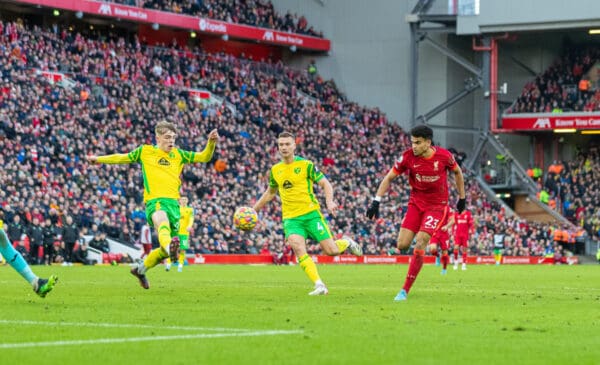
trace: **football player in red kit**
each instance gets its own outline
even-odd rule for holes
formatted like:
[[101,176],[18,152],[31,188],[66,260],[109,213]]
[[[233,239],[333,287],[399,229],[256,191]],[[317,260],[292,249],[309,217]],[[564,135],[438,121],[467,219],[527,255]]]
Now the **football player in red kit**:
[[454,215],[455,224],[453,229],[454,237],[454,270],[458,270],[458,258],[459,250],[462,254],[462,270],[466,270],[469,237],[473,231],[473,219],[470,211],[466,210],[461,213],[455,212]]
[[441,275],[446,275],[447,271],[447,266],[449,262],[449,257],[448,252],[450,244],[450,236],[449,234],[454,224],[454,214],[450,213],[447,222],[434,233],[430,240],[429,247],[429,252],[437,258],[441,251],[441,256],[440,260],[442,265]]
[[394,299],[396,301],[406,300],[410,290],[423,265],[423,257],[431,236],[446,221],[448,213],[448,183],[447,179],[448,171],[453,172],[459,196],[457,207],[458,212],[462,212],[465,208],[465,195],[464,180],[462,172],[451,153],[445,149],[432,145],[433,131],[428,126],[422,125],[410,130],[412,148],[405,151],[381,182],[376,193],[366,213],[367,217],[371,219],[378,218],[380,201],[389,188],[392,180],[404,173],[409,174],[409,183],[411,187],[408,208],[402,222],[397,243],[399,249],[407,249],[415,238],[416,246],[409,267],[404,286]]

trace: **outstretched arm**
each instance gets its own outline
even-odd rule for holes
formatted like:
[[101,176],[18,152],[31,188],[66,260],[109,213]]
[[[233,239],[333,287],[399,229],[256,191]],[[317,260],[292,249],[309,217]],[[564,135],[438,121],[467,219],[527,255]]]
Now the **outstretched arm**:
[[204,163],[208,162],[212,159],[216,145],[219,139],[218,129],[213,129],[209,134],[208,138],[208,142],[205,148],[202,152],[196,153],[193,154],[192,162],[196,163],[197,162],[202,162]]
[[275,197],[277,193],[277,187],[273,187],[269,186],[262,195],[260,199],[254,204],[253,209],[258,212],[258,211]]
[[388,190],[392,180],[394,180],[398,175],[393,168],[391,169],[381,182],[378,188],[376,195],[371,202],[367,210],[366,215],[369,219],[373,219],[373,218],[377,219],[379,216],[379,205],[382,197]]
[[127,164],[138,161],[140,156],[142,147],[141,146],[133,151],[125,154],[115,154],[99,156],[93,155],[86,156],[86,160],[91,163],[116,164]]
[[330,213],[334,216],[335,216],[337,209],[337,205],[334,199],[333,194],[333,188],[331,184],[328,180],[327,178],[323,177],[317,183],[324,191],[325,196],[326,200],[326,205],[329,212]]
[[393,180],[398,176],[393,169],[391,169],[381,182],[376,193],[375,199],[379,201],[386,193],[388,190],[390,186],[392,180]]
[[456,165],[453,171],[455,175],[455,179],[456,185],[459,195],[459,199],[457,203],[457,210],[459,214],[463,212],[465,210],[466,202],[465,196],[464,178],[460,166]]
[[466,193],[465,195],[464,178],[462,171],[462,169],[457,165],[454,169],[453,171],[455,175],[455,179],[456,185],[459,195],[459,199],[465,199]]

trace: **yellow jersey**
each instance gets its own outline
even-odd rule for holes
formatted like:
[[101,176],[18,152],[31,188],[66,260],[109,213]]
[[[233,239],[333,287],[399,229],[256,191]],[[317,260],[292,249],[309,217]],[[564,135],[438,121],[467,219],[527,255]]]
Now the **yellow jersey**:
[[144,202],[158,198],[164,198],[179,199],[180,195],[181,178],[180,177],[184,164],[199,162],[209,162],[213,155],[216,144],[216,141],[209,141],[205,149],[201,152],[187,151],[176,148],[172,148],[170,152],[164,152],[156,146],[148,145],[142,145],[127,154],[116,154],[97,157],[97,162],[109,164],[127,164],[136,162],[141,164],[142,170],[144,189]]
[[194,209],[188,206],[180,206],[180,226],[178,234],[183,235],[189,235],[189,233],[188,228],[193,226],[194,220]]
[[324,174],[317,169],[311,161],[298,156],[296,156],[293,162],[288,164],[282,161],[271,167],[270,174],[270,179],[269,186],[272,188],[277,188],[282,202],[282,219],[294,218],[320,209],[320,205],[314,194],[313,185],[324,177]]

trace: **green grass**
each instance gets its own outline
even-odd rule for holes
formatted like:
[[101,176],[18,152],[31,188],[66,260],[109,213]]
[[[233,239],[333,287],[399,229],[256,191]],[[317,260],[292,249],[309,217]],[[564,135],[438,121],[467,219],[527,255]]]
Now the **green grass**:
[[[330,290],[330,296],[309,297],[310,283],[298,267],[254,266],[187,266],[183,273],[165,272],[161,265],[149,272],[150,290],[143,290],[128,272],[129,267],[34,267],[41,276],[58,273],[60,280],[55,290],[44,299],[38,298],[10,267],[0,267],[0,362],[4,364],[154,364],[446,364],[597,364],[600,357],[600,266],[470,266],[467,272],[450,270],[446,277],[440,276],[438,267],[425,265],[406,303],[394,303],[392,299],[401,287],[407,269],[405,265],[358,266],[320,265],[319,269]],[[12,343],[57,342],[50,344],[13,348]],[[269,330],[299,331],[291,334],[265,335]],[[178,335],[196,336],[188,339],[167,338]],[[151,341],[142,339],[157,336],[168,337]],[[100,343],[100,339],[111,339],[115,342]]]

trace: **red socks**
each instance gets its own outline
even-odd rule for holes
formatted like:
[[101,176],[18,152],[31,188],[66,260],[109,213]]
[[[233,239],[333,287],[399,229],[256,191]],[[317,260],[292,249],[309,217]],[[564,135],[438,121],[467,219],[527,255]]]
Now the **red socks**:
[[426,251],[415,249],[412,259],[410,262],[408,271],[405,282],[403,288],[408,294],[421,269],[423,264],[423,258]]
[[441,258],[441,262],[443,266],[443,269],[446,270],[449,262],[449,255],[447,254],[443,254]]

